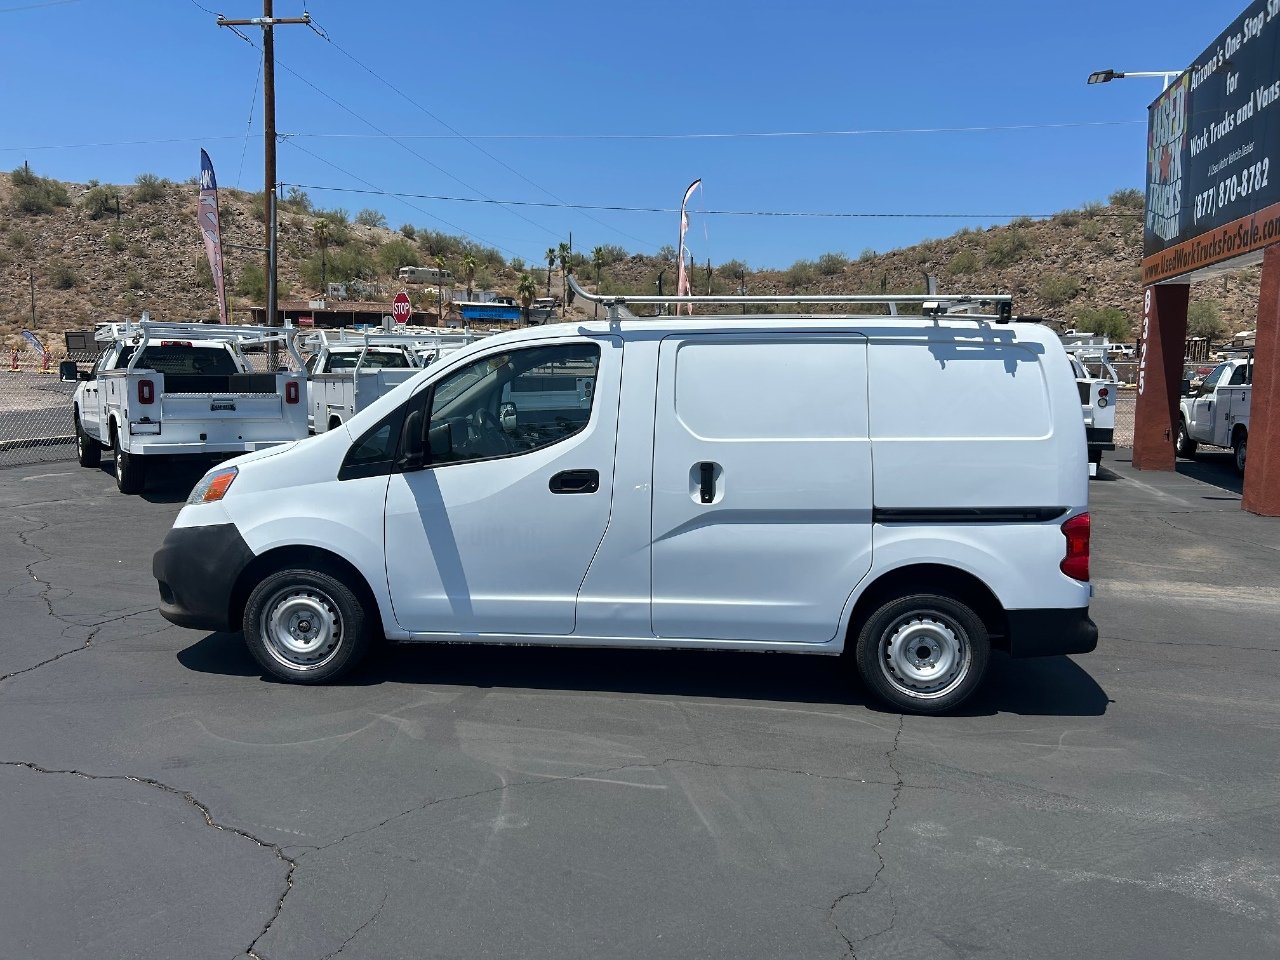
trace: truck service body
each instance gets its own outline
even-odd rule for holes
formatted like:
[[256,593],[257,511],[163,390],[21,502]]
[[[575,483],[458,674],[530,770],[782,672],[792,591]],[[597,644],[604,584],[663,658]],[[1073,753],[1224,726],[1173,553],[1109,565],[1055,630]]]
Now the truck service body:
[[1197,390],[1181,399],[1176,451],[1179,456],[1190,459],[1195,457],[1199,446],[1206,445],[1232,449],[1235,456],[1235,467],[1243,475],[1246,462],[1252,388],[1253,360],[1249,357],[1229,360],[1218,364],[1206,377]]
[[210,630],[240,629],[265,671],[295,682],[320,682],[350,669],[373,637],[425,641],[747,650],[848,655],[874,693],[898,709],[933,713],[954,708],[979,684],[993,646],[1018,657],[1087,652],[1097,645],[1089,605],[1086,449],[1075,382],[1056,335],[1040,326],[991,317],[743,316],[635,318],[613,299],[608,320],[527,328],[474,342],[407,381],[323,437],[239,458],[201,480],[154,560],[163,615],[175,623]]
[[255,373],[242,350],[245,345],[262,345],[273,340],[292,345],[292,333],[262,328],[183,324],[158,324],[145,320],[138,324],[113,324],[102,327],[96,338],[105,348],[90,371],[78,371],[73,361],[64,361],[60,369],[62,379],[80,381],[72,399],[79,461],[86,466],[96,465],[104,448],[114,449],[117,483],[123,493],[140,492],[147,470],[161,457],[212,457],[245,453],[298,439],[306,435],[305,379],[301,372]]

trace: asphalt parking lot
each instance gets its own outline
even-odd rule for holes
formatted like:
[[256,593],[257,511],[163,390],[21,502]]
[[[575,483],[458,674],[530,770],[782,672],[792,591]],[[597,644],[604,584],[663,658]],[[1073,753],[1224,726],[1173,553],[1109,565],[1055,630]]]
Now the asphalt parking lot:
[[1134,473],[1121,450],[1092,485],[1098,652],[1075,658],[995,662],[988,684],[959,717],[903,717],[874,708],[832,659],[759,655],[417,647],[390,650],[341,686],[301,689],[264,680],[237,637],[178,629],[159,618],[149,562],[196,474],[127,499],[105,471],[52,462],[0,470],[0,822],[5,826],[0,911],[4,955],[28,958],[211,958],[586,957],[1192,957],[1275,958],[1280,948],[1280,522],[1243,514],[1228,454],[1181,466],[1178,474]]

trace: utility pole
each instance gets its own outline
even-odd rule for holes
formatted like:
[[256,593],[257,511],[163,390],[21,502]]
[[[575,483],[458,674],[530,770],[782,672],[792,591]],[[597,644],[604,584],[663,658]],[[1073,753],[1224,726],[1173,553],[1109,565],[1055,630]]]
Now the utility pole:
[[[274,25],[311,25],[311,18],[306,12],[300,18],[275,18],[273,14],[273,0],[263,0],[263,17],[232,20],[219,15],[217,22],[219,27],[259,26],[263,31],[264,131],[264,199],[266,204],[267,222],[266,266],[267,294],[265,308],[266,325],[270,327],[278,326],[277,281],[277,215],[276,192],[277,186],[274,51]],[[276,366],[276,343],[272,341],[269,352],[271,365]]]

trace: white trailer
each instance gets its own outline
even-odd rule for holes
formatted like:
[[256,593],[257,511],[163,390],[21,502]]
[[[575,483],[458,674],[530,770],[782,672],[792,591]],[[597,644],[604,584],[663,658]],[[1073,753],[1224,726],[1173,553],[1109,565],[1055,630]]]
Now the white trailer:
[[[295,340],[296,329],[153,322],[144,317],[140,323],[104,324],[94,336],[103,349],[91,370],[81,371],[70,359],[60,364],[60,379],[80,382],[73,396],[73,417],[79,462],[86,467],[98,466],[103,449],[114,450],[116,482],[122,493],[141,493],[149,469],[162,457],[215,457],[242,454],[306,437],[305,377]],[[299,369],[256,374],[243,352],[246,346],[262,346],[274,342],[285,345]]]

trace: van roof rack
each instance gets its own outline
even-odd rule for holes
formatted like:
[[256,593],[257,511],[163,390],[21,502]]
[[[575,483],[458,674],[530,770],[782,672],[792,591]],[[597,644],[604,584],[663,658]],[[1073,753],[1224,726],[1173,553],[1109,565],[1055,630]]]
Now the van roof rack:
[[297,346],[298,328],[292,326],[276,327],[214,324],[194,322],[165,322],[151,321],[148,313],[144,312],[140,321],[111,322],[99,325],[95,332],[95,340],[101,343],[130,340],[136,347],[127,367],[132,371],[149,342],[160,340],[207,340],[233,343],[241,347],[282,342],[300,369],[305,365]]
[[[585,292],[571,273],[567,279],[575,294],[592,303],[598,303],[609,308],[610,319],[640,319],[625,308],[629,305],[675,305],[823,304],[874,305],[889,306],[890,315],[897,315],[900,306],[919,306],[922,315],[936,318],[943,316],[1004,323],[1012,321],[1012,296],[1007,294],[877,294],[845,294],[737,295],[680,296],[638,295],[602,295]],[[972,313],[974,308],[994,308],[995,313]]]

